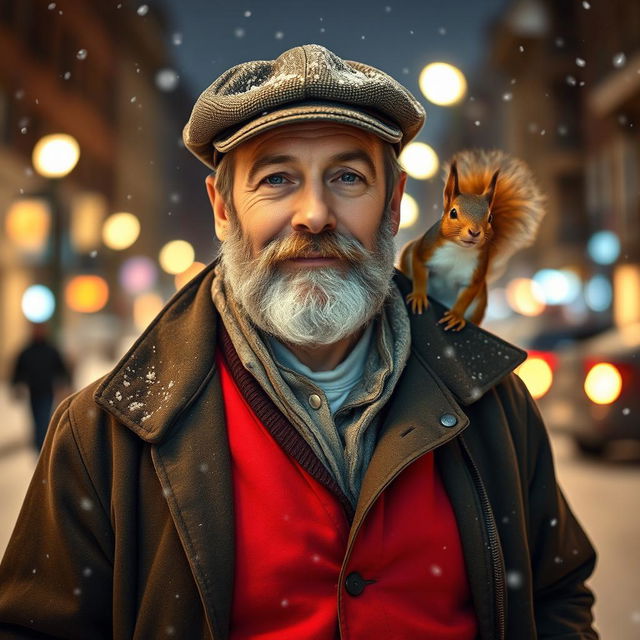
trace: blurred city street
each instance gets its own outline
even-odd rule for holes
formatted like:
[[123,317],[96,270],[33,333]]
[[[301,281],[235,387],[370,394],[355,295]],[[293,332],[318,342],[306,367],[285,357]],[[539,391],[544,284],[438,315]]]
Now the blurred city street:
[[[627,453],[605,460],[585,458],[579,455],[568,437],[555,433],[552,440],[560,484],[579,521],[584,525],[599,554],[599,562],[590,584],[597,596],[595,611],[596,621],[603,640],[636,640],[640,635],[640,546],[636,543],[640,516],[636,499],[640,493],[640,466],[637,459]],[[0,556],[3,554],[36,462],[36,456],[31,447],[27,409],[8,395],[6,388],[0,386],[0,414],[4,417],[0,440]]]

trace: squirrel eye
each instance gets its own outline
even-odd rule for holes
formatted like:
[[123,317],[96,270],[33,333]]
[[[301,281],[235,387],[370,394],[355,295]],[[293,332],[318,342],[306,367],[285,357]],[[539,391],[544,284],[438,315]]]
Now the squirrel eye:
[[450,217],[455,219],[456,217],[457,219],[457,210],[454,208],[452,208],[450,212]]
[[491,214],[490,213],[488,217],[488,221],[489,225],[491,223],[493,219],[493,215]]

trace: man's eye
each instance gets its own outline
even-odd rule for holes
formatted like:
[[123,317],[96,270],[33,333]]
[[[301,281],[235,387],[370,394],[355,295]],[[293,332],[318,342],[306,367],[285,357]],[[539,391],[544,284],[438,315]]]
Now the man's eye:
[[352,172],[345,172],[340,175],[340,181],[347,184],[353,184],[358,182],[362,180],[358,175]]
[[267,176],[262,182],[272,186],[276,186],[285,184],[286,179],[283,175],[279,174],[275,174]]

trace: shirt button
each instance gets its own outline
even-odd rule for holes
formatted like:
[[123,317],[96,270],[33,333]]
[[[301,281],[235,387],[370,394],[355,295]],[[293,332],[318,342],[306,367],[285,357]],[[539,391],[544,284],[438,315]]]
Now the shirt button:
[[322,403],[322,401],[319,395],[315,394],[311,394],[308,399],[309,404],[312,408],[317,410],[321,407]]
[[441,425],[447,427],[452,427],[456,425],[458,421],[457,417],[453,414],[449,413],[445,413],[441,415],[440,420]]
[[365,580],[362,577],[358,572],[353,572],[348,575],[345,581],[345,587],[347,592],[352,596],[358,596],[362,594],[366,586]]

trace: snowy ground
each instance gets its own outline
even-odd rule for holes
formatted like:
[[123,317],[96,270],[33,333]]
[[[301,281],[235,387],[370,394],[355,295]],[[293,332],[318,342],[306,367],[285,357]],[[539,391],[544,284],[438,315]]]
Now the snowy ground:
[[[553,442],[560,483],[576,515],[584,526],[599,552],[599,563],[591,584],[598,597],[595,612],[597,624],[603,639],[634,640],[640,637],[640,528],[640,514],[636,497],[640,494],[640,465],[638,459],[603,461],[589,460],[577,456],[569,440],[563,436],[553,435]],[[25,408],[9,397],[6,388],[0,386],[0,414],[3,418],[0,434],[0,555],[4,552],[37,458],[29,446],[28,416]]]

